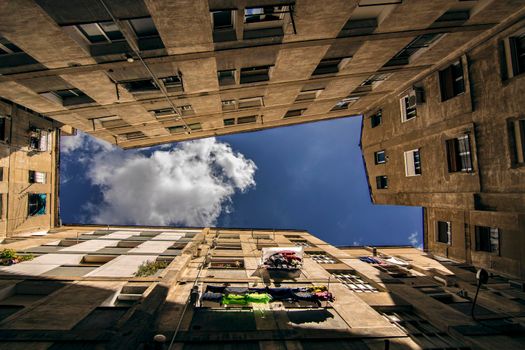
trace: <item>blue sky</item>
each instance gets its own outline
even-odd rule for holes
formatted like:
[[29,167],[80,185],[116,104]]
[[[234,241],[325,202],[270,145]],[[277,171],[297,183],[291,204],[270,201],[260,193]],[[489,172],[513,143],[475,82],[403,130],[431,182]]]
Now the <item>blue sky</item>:
[[171,224],[187,226],[205,226],[290,229],[304,229],[334,245],[422,244],[422,209],[418,207],[380,206],[371,204],[359,145],[361,118],[354,117],[254,132],[224,136],[217,138],[130,151],[122,151],[82,134],[73,138],[63,137],[60,196],[61,218],[64,223],[150,224]]

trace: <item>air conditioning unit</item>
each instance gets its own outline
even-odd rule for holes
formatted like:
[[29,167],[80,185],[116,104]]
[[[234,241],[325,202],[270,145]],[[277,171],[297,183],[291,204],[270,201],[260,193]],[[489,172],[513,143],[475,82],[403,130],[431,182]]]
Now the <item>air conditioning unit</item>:
[[425,97],[423,88],[417,87],[415,87],[408,91],[408,107],[411,108],[415,108],[416,106],[421,104],[425,102]]

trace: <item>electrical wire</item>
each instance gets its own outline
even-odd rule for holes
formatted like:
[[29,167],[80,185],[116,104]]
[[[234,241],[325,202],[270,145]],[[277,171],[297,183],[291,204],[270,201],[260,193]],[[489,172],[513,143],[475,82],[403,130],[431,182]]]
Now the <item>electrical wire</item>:
[[173,109],[175,111],[179,114],[179,120],[183,122],[185,130],[189,134],[192,132],[187,122],[185,121],[179,108],[175,106],[169,97],[166,89],[144,60],[141,55],[139,49],[136,45],[134,38],[130,38],[128,33],[122,29],[120,22],[113,14],[107,5],[104,0],[98,0],[101,4],[122,33],[127,42],[146,70],[155,83],[159,88],[163,95],[166,100]]

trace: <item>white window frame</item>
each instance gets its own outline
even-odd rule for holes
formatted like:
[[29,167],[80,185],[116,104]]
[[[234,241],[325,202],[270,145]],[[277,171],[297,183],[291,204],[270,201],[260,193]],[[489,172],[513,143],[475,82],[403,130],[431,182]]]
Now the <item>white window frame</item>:
[[[386,151],[384,150],[381,150],[374,152],[374,158],[375,164],[385,164],[387,161]],[[377,156],[381,153],[385,154],[384,155],[384,159],[383,161],[379,161]]]
[[[404,152],[405,175],[407,177],[418,176],[422,175],[416,173],[416,170],[414,156],[414,152],[418,152],[420,156],[420,150],[419,148],[417,149],[410,150]],[[420,167],[421,169],[421,165],[420,163]],[[420,162],[421,164],[421,159]]]

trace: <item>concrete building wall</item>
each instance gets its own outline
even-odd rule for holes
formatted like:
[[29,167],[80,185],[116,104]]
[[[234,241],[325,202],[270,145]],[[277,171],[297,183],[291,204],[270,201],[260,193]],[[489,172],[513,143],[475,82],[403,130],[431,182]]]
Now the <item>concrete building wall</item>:
[[[373,200],[376,204],[413,205],[427,208],[426,248],[433,253],[487,268],[502,273],[523,278],[525,255],[523,216],[525,212],[525,173],[522,165],[513,163],[511,137],[508,126],[509,122],[523,116],[523,75],[518,75],[510,79],[503,78],[502,65],[502,42],[519,31],[525,24],[522,20],[512,21],[478,45],[469,49],[461,56],[450,56],[446,63],[437,67],[433,73],[410,83],[424,91],[424,100],[417,104],[417,116],[403,123],[399,99],[404,95],[403,86],[379,103],[371,106],[363,121],[362,144]],[[447,140],[468,134],[470,141],[472,170],[452,172],[449,168],[447,156]],[[464,92],[444,101],[440,83],[440,72],[456,61],[461,61],[464,80]],[[478,251],[476,233],[479,227],[490,227],[499,229],[499,248],[497,252]],[[407,177],[404,152],[419,148],[421,160],[421,175]],[[438,221],[451,223],[451,243],[439,243],[437,231]],[[371,118],[378,110],[382,110],[382,124],[372,129]],[[376,177],[385,175],[388,179],[388,189],[379,189],[376,184]],[[385,163],[375,164],[375,152],[385,150],[387,158]]]
[[[14,104],[4,101],[0,101],[0,115],[5,121],[5,141],[0,143],[2,158],[0,162],[3,171],[2,192],[2,222],[0,236],[5,237],[10,237],[38,231],[47,231],[56,225],[57,179],[57,158],[59,123],[49,119],[44,118],[36,113]],[[29,194],[46,194],[46,204],[45,213],[33,216],[29,215]],[[44,152],[30,148],[31,129],[40,130],[47,133],[47,148]],[[29,183],[29,171],[45,173],[45,183]]]
[[[0,77],[0,96],[11,100],[112,143],[128,148],[234,133],[356,115],[387,96],[401,84],[417,75],[426,74],[451,53],[450,47],[459,52],[498,23],[524,9],[520,1],[490,1],[464,2],[441,0],[430,3],[419,1],[388,2],[379,4],[337,0],[325,1],[321,7],[315,1],[229,2],[205,1],[182,2],[133,0],[123,2],[107,1],[108,8],[116,19],[125,39],[91,45],[74,25],[111,20],[111,15],[98,3],[82,1],[54,2],[35,0],[5,4],[5,14],[19,12],[20,16],[7,16],[0,27],[0,34],[18,46],[43,67],[34,70],[34,65],[2,67],[4,76]],[[429,48],[418,53],[403,65],[384,65],[418,36],[439,33],[446,34]],[[259,23],[244,23],[244,9],[267,5],[280,6],[279,20]],[[76,87],[93,100],[78,104],[64,104],[46,99],[41,93]],[[133,79],[151,79],[150,73],[137,57],[137,49],[161,90],[137,93],[128,91],[123,84]],[[131,29],[129,19],[149,17],[158,33],[148,38],[141,38]],[[233,110],[223,109],[221,101],[263,96],[263,105]],[[243,68],[269,66],[268,77],[256,82],[240,82]],[[214,29],[212,16],[214,11],[230,11],[231,28]],[[299,92],[313,83],[323,87],[314,100],[296,101]],[[313,74],[320,63],[328,59],[341,60],[334,72]],[[162,88],[161,77],[182,76],[182,89]],[[104,127],[92,120],[117,114],[123,121],[123,125]],[[157,119],[150,110],[174,107],[178,116]],[[362,82],[379,72],[391,74],[383,82],[362,87]],[[254,123],[225,125],[224,119],[257,116]],[[442,20],[442,15],[469,10],[468,20]],[[224,84],[218,80],[218,71],[234,70],[232,83]],[[333,108],[349,95],[360,99],[342,108]],[[302,114],[292,117],[285,117],[288,110],[303,110]],[[184,129],[174,128],[199,123],[201,128]],[[29,26],[21,19],[29,16],[36,20]],[[183,112],[181,107],[192,105],[193,112]],[[57,37],[65,44],[58,47],[53,44]],[[406,21],[408,11],[413,15],[411,21]]]
[[[30,344],[33,348],[52,349],[58,346],[74,348],[83,343],[100,348],[123,349],[153,347],[153,335],[162,334],[174,348],[259,349],[325,349],[330,346],[364,349],[432,349],[437,347],[491,349],[504,344],[507,349],[520,349],[524,339],[519,333],[507,335],[493,327],[490,335],[478,332],[480,325],[470,317],[470,307],[475,288],[472,283],[475,279],[471,266],[442,259],[438,261],[431,255],[410,247],[335,247],[302,230],[263,230],[207,228],[66,226],[57,228],[45,236],[20,238],[0,247],[16,249],[19,254],[34,254],[34,259],[0,269],[0,322],[1,346],[10,348]],[[289,288],[321,286],[325,286],[335,299],[317,304],[306,301],[273,300],[267,303],[236,305],[214,303],[203,297],[209,285],[217,288],[276,288],[283,293]],[[519,282],[492,275],[487,285],[481,290],[476,308],[479,317],[505,317],[509,320],[518,320],[525,308],[519,301],[525,298]],[[291,247],[304,246],[305,254],[301,270],[289,272],[267,270],[260,267],[262,250],[266,247]],[[144,259],[166,261],[168,265],[150,276],[134,276]],[[240,262],[220,266],[211,264],[221,259]],[[379,260],[372,263],[363,258]]]

